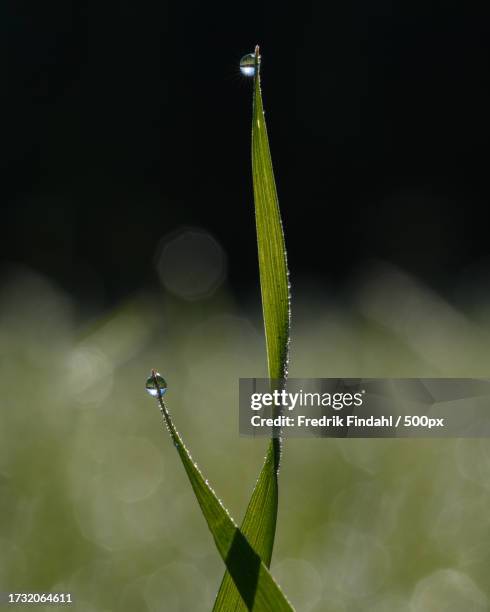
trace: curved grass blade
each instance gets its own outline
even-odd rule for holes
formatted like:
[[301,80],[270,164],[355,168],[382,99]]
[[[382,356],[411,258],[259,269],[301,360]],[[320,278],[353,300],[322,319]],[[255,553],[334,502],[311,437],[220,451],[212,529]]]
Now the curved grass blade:
[[246,609],[256,612],[295,612],[291,606],[259,556],[253,549],[205,479],[185,446],[181,437],[175,427],[162,397],[162,393],[155,369],[152,373],[153,382],[162,416],[179,455],[203,514],[215,541],[216,546],[239,592]]
[[[285,243],[263,109],[260,80],[260,57],[258,45],[255,50],[255,66],[252,135],[252,166],[260,280],[269,377],[283,382],[287,376],[290,318],[290,297]],[[268,568],[270,564],[274,543],[278,506],[278,473],[280,462],[281,438],[273,438],[270,442],[264,464],[253,492],[240,530]],[[213,612],[239,612],[247,609],[228,571],[223,579],[213,608]]]

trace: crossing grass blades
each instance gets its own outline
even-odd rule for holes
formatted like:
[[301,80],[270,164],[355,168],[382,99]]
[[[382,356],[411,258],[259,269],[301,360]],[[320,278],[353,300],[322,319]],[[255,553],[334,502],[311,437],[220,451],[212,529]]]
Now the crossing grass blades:
[[[272,438],[269,443],[264,463],[251,497],[241,527],[237,526],[202,474],[178,432],[163,398],[166,388],[165,380],[154,369],[147,383],[147,390],[157,399],[162,416],[188,477],[204,517],[213,536],[217,549],[225,564],[226,569],[212,612],[238,612],[247,610],[257,612],[292,612],[293,608],[269,571],[275,536],[278,505],[278,476],[282,443],[280,438]],[[290,301],[286,251],[262,102],[260,75],[260,56],[258,45],[252,53],[241,59],[240,68],[243,74],[253,78],[252,161],[252,172],[261,292],[269,378],[283,382],[287,375],[290,317]]]

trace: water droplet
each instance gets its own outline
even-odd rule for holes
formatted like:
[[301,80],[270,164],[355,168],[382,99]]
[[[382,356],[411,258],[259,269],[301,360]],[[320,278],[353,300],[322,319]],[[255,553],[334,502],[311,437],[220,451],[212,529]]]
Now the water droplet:
[[156,373],[155,376],[151,375],[146,381],[145,387],[147,391],[152,397],[157,397],[160,393],[160,397],[164,395],[167,389],[167,384],[164,378],[158,373]]
[[[256,58],[255,53],[251,53],[246,55],[241,58],[240,63],[240,70],[243,75],[249,77],[253,77],[255,74],[255,66]],[[258,62],[260,65],[260,54],[258,58]]]

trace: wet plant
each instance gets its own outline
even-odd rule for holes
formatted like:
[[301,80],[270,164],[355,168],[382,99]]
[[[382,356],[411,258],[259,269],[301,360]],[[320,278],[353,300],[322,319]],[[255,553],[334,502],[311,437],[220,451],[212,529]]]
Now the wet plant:
[[[213,608],[214,612],[228,612],[246,610],[258,612],[290,612],[293,608],[269,571],[275,536],[278,505],[278,479],[282,441],[277,436],[270,440],[263,466],[250,499],[242,524],[238,527],[197,466],[176,429],[163,397],[168,387],[162,376],[153,370],[146,383],[146,390],[157,399],[162,416],[179,455],[205,519],[212,534],[218,551],[227,567]],[[260,281],[269,378],[283,384],[287,375],[290,319],[290,298],[285,243],[264,115],[260,77],[260,55],[258,45],[253,52],[243,57],[239,64],[242,74],[253,79],[252,152],[252,172]]]

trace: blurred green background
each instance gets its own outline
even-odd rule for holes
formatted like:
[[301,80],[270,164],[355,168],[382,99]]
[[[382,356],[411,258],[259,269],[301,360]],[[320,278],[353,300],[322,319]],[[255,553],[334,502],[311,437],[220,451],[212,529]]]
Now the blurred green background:
[[[0,452],[0,591],[71,591],[77,611],[210,611],[224,569],[163,423],[156,402],[145,393],[144,384],[151,367],[157,367],[168,381],[167,402],[176,424],[199,465],[237,522],[241,519],[265,453],[266,440],[238,437],[238,377],[265,376],[265,354],[258,292],[238,304],[226,285],[226,256],[218,243],[206,232],[185,230],[167,239],[155,263],[162,284],[152,292],[137,293],[112,310],[86,320],[76,302],[49,279],[29,269],[14,267],[4,276],[0,296],[1,403]],[[281,492],[277,538],[272,571],[299,611],[306,612],[489,610],[490,593],[490,441],[465,439],[432,440],[286,439],[280,479]],[[477,300],[457,309],[413,277],[380,261],[358,270],[337,300],[306,286],[293,287],[293,317],[290,374],[297,377],[489,376],[490,303]]]

